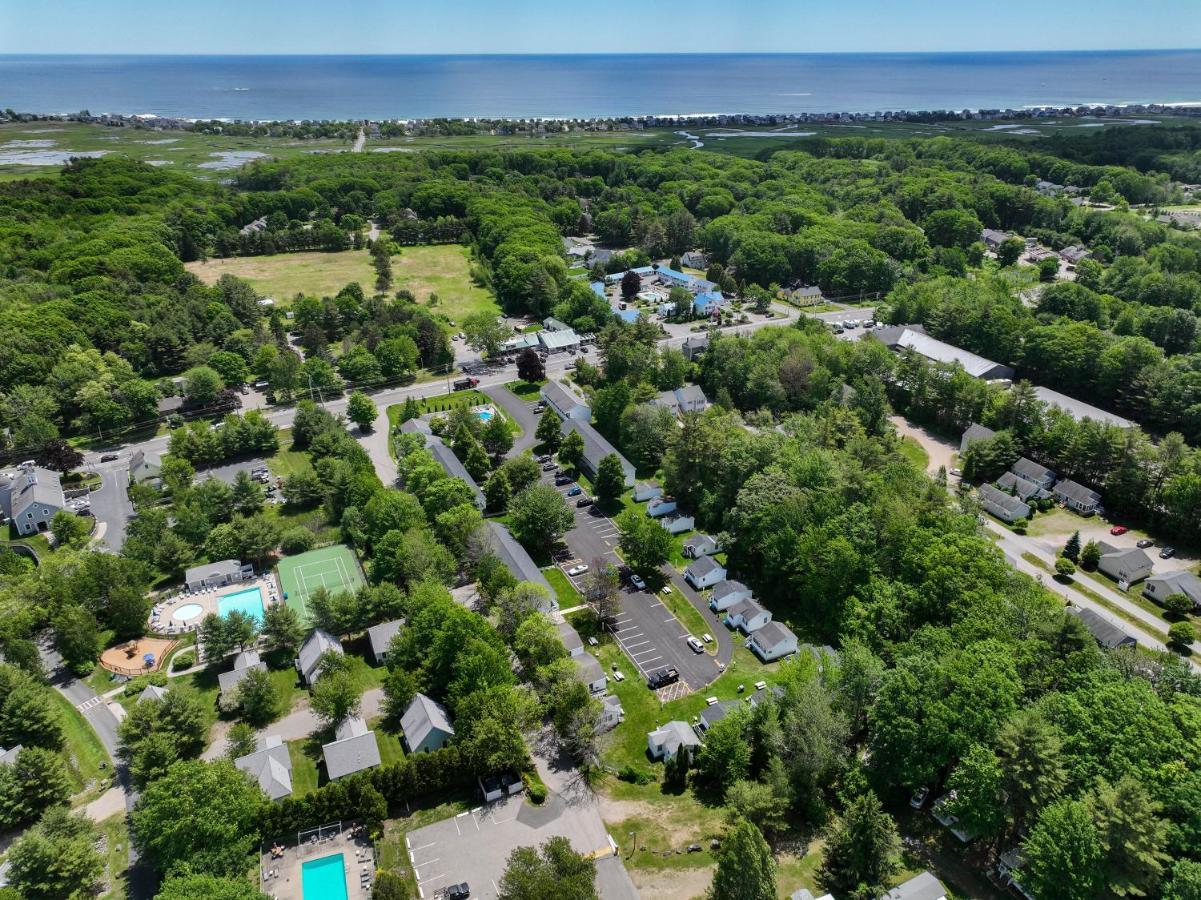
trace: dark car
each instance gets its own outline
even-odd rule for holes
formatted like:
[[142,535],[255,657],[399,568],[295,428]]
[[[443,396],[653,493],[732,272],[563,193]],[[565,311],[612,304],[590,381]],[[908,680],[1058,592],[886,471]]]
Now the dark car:
[[100,462],[110,462],[119,460],[119,455],[115,453],[111,453],[109,454],[105,454],[100,457]]
[[1174,556],[1176,552],[1174,548],[1170,547],[1164,547],[1159,554],[1160,559],[1168,559]]
[[1154,542],[1150,539],[1142,539],[1136,542],[1136,546],[1141,549],[1145,549],[1153,546]]
[[460,883],[448,886],[445,890],[445,896],[450,900],[467,900],[470,896],[470,890],[467,882]]
[[591,506],[594,502],[593,498],[585,496],[577,500],[576,504],[577,508],[582,508]]
[[653,672],[648,676],[647,683],[649,688],[653,690],[675,683],[679,680],[679,675],[678,670],[674,667],[666,667]]
[[554,482],[557,487],[571,483],[573,479],[569,476],[565,474],[559,474],[555,476]]

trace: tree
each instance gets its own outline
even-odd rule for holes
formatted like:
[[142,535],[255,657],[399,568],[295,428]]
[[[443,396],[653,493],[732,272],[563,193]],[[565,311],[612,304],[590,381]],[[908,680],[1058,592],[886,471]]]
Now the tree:
[[1001,241],[996,252],[999,265],[1003,267],[1011,266],[1017,263],[1025,249],[1025,243],[1020,237],[1010,236]]
[[1062,557],[1070,560],[1074,563],[1078,561],[1081,551],[1081,542],[1080,533],[1077,529],[1071,536],[1066,543],[1061,555]]
[[485,501],[487,509],[496,511],[504,509],[512,495],[512,489],[506,473],[503,469],[498,469],[490,475],[484,487]]
[[269,673],[263,669],[253,669],[242,678],[236,689],[236,702],[240,715],[245,722],[260,727],[264,726],[275,718],[278,713],[279,698]]
[[462,323],[462,329],[468,346],[488,357],[494,357],[500,353],[504,343],[512,334],[511,328],[502,320],[485,310],[466,317]]
[[664,789],[671,793],[682,793],[687,786],[689,774],[692,768],[692,756],[691,749],[685,745],[681,745],[673,756],[667,760],[664,766]]
[[587,604],[591,606],[600,620],[605,623],[616,617],[620,609],[620,578],[615,566],[602,559],[594,558],[588,571],[584,576],[582,588],[583,598]]
[[1075,574],[1076,568],[1074,564],[1071,560],[1061,556],[1055,560],[1055,565],[1056,575],[1061,578],[1067,579]]
[[625,473],[620,459],[616,453],[610,453],[600,460],[594,485],[594,489],[598,500],[606,504],[610,504],[616,501],[621,495],[625,488]]
[[751,758],[751,750],[743,735],[746,717],[741,710],[737,710],[712,725],[705,734],[705,741],[696,755],[696,766],[698,777],[710,785],[719,798],[724,798],[726,790],[734,783],[748,777]]
[[71,604],[63,606],[53,622],[56,645],[66,665],[79,676],[87,675],[94,667],[98,658],[100,645],[98,624],[94,615],[83,607]]
[[991,749],[977,743],[968,751],[950,777],[947,785],[953,799],[948,801],[947,812],[956,817],[965,831],[990,841],[999,834],[1005,822],[1005,809],[1002,797],[1002,774],[999,762]]
[[1181,652],[1186,652],[1195,639],[1195,633],[1190,622],[1180,621],[1172,624],[1168,630],[1168,641],[1169,645]]
[[1085,803],[1077,800],[1059,800],[1044,809],[1023,843],[1024,861],[1019,876],[1022,883],[1038,897],[1054,897],[1063,900],[1088,900],[1097,896],[1104,882],[1101,866],[1104,852],[1099,832]]
[[1049,805],[1059,797],[1067,785],[1062,739],[1057,729],[1039,712],[1032,710],[1022,710],[1013,714],[1002,726],[997,735],[997,750],[1002,772],[1002,786],[1014,810],[1015,829],[1022,830],[1034,812]]
[[57,438],[44,442],[35,459],[37,465],[63,473],[71,472],[80,466],[83,461],[83,454],[65,441]]
[[582,900],[596,900],[596,865],[592,859],[574,851],[567,837],[555,836],[543,843],[540,848],[518,846],[509,856],[497,896],[499,900],[557,900],[564,897]]
[[38,747],[21,748],[14,764],[0,766],[0,828],[7,829],[35,819],[51,807],[67,803],[72,793],[68,772],[59,753]]
[[628,301],[635,297],[641,290],[641,278],[638,273],[629,268],[623,275],[620,284],[621,294],[624,300]]
[[1181,860],[1176,862],[1172,869],[1170,878],[1164,886],[1161,896],[1163,900],[1201,900],[1201,862],[1189,860]]
[[740,780],[731,785],[725,795],[732,819],[744,818],[753,823],[766,834],[781,832],[787,827],[787,820],[793,797],[784,763],[778,758],[773,758],[765,781]]
[[889,880],[898,867],[899,840],[893,820],[883,809],[875,793],[869,790],[851,800],[843,814],[829,830],[818,880],[823,889],[836,895],[860,898],[877,897],[886,889]]
[[51,530],[59,546],[70,548],[82,546],[89,536],[91,529],[90,523],[94,520],[84,518],[66,510],[58,510],[54,515],[51,521]]
[[1099,563],[1101,555],[1100,547],[1097,542],[1093,540],[1089,540],[1081,550],[1080,563],[1083,568],[1088,571],[1095,571]]
[[1170,595],[1164,599],[1163,604],[1166,612],[1178,618],[1183,619],[1195,610],[1195,605],[1192,599],[1186,594],[1178,592]]
[[507,422],[498,414],[494,414],[483,428],[482,435],[482,444],[489,454],[495,459],[501,458],[513,447],[514,439]]
[[225,756],[232,761],[255,751],[257,744],[257,733],[254,727],[244,722],[236,722],[231,727],[227,737],[228,746]]
[[333,728],[349,717],[358,714],[361,704],[360,689],[352,674],[344,668],[339,667],[329,672],[324,672],[311,689],[311,706],[324,728]]
[[207,366],[200,366],[187,371],[184,376],[184,399],[190,406],[202,408],[212,406],[216,401],[221,391],[225,389],[225,384],[220,375],[213,369]]
[[1102,779],[1091,798],[1090,804],[1104,854],[1101,865],[1108,891],[1119,896],[1147,896],[1153,894],[1171,857],[1166,851],[1169,824],[1162,816],[1162,806],[1152,799],[1146,788],[1133,775],[1126,775],[1112,785]]
[[[226,759],[213,762],[185,761],[174,763],[164,776],[150,783],[144,790],[130,817],[132,840],[159,873],[164,873],[186,863],[194,873],[243,878],[251,853],[259,843],[258,816],[264,802],[260,789]],[[188,815],[181,815],[179,810],[188,810]]]
[[314,472],[301,471],[292,475],[285,480],[282,491],[285,500],[290,506],[300,509],[312,508],[322,502],[324,495],[324,488],[321,481]]
[[239,515],[246,516],[254,515],[262,510],[264,503],[263,488],[244,470],[237,473],[232,489],[232,495],[233,507]]
[[626,509],[615,518],[615,524],[619,530],[619,545],[623,557],[634,570],[644,574],[657,570],[670,556],[673,543],[671,535],[654,518],[647,516],[639,509]]
[[529,383],[540,383],[546,378],[545,367],[541,358],[532,348],[526,348],[517,356],[517,371],[519,378]]
[[574,523],[574,515],[561,495],[548,484],[536,484],[520,492],[509,501],[508,508],[510,528],[516,538],[528,548],[547,548],[558,540]]
[[758,829],[750,821],[740,820],[734,824],[722,841],[717,854],[717,864],[713,882],[708,893],[709,900],[774,900],[777,896],[776,879],[776,865],[769,846]]
[[1039,261],[1037,266],[1039,281],[1043,283],[1047,283],[1054,282],[1058,276],[1059,268],[1059,261],[1057,257],[1049,257]]
[[262,632],[268,649],[290,653],[298,648],[304,637],[304,629],[297,612],[286,603],[273,603],[264,610]]
[[561,427],[561,421],[556,413],[548,406],[539,419],[535,434],[539,442],[550,452],[554,452],[559,446],[562,440]]
[[209,875],[186,874],[168,878],[162,885],[155,896],[157,900],[265,900],[265,896],[243,877],[222,878]]
[[82,814],[72,816],[66,808],[56,807],[47,812],[43,819],[14,843],[8,856],[9,865],[8,882],[23,900],[60,900],[90,896],[97,881],[103,873],[103,863],[95,846],[98,838],[95,828]]
[[352,392],[348,400],[347,417],[358,426],[364,432],[371,430],[372,424],[378,416],[378,411],[373,401],[365,393],[356,390]]
[[559,464],[569,470],[578,471],[584,454],[584,443],[582,437],[577,429],[571,429],[562,439],[557,453]]

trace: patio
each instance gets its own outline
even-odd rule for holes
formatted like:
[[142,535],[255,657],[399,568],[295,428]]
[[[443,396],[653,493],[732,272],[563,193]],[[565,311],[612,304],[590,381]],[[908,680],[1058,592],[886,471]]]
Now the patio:
[[220,597],[257,587],[261,590],[264,606],[280,602],[281,592],[275,576],[272,572],[242,582],[207,588],[197,591],[184,590],[156,603],[151,609],[148,624],[149,630],[157,634],[175,635],[197,630],[206,615],[218,613]]
[[[342,858],[348,900],[370,900],[375,871],[374,849],[361,825],[339,823],[300,833],[296,842],[287,845],[279,841],[265,842],[260,859],[260,890],[275,900],[305,900],[302,875],[303,865],[308,862],[340,854]],[[311,895],[307,900],[319,900]]]

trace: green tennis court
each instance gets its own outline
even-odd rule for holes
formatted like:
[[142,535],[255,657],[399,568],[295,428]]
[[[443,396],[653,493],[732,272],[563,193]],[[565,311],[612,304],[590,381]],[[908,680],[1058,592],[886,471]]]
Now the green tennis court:
[[355,591],[365,583],[359,564],[352,551],[346,545],[335,545],[282,559],[277,566],[277,574],[287,603],[304,619],[308,619],[307,601],[313,592],[323,587],[332,594],[341,591]]

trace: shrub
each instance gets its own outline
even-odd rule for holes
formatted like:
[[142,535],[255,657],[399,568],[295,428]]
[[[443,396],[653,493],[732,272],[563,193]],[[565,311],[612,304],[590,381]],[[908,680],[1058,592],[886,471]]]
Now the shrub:
[[618,775],[619,779],[637,785],[645,785],[649,783],[653,780],[652,774],[644,770],[638,768],[632,765],[626,765],[620,771]]
[[297,526],[284,532],[280,540],[280,548],[285,555],[297,555],[313,549],[316,541],[313,532],[302,526]]
[[167,685],[168,680],[167,673],[160,671],[137,676],[129,680],[124,686],[123,693],[126,697],[133,696],[141,693],[147,686],[152,685],[163,687]]
[[530,801],[535,805],[539,805],[545,801],[548,793],[547,788],[536,773],[531,772],[527,772],[522,774],[522,779],[528,793]]
[[1171,646],[1182,651],[1187,650],[1195,638],[1195,634],[1191,625],[1187,622],[1176,622],[1169,627],[1168,634],[1168,641]]
[[1065,557],[1059,557],[1055,563],[1055,568],[1057,576],[1068,578],[1074,574],[1076,570],[1075,564],[1069,559]]
[[171,665],[172,671],[180,671],[192,667],[195,663],[195,653],[190,651],[176,654],[173,658]]
[[1194,603],[1188,595],[1181,593],[1175,593],[1165,598],[1163,603],[1165,610],[1169,613],[1182,619],[1194,610]]

